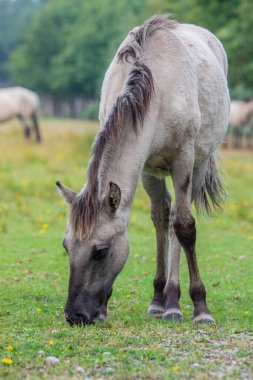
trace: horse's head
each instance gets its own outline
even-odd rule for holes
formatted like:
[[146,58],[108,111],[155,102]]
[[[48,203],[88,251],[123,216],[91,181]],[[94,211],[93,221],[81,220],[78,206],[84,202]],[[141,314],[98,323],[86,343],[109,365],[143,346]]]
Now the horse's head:
[[[129,212],[124,211],[120,206],[121,200],[121,192],[118,186],[111,183],[102,201],[91,232],[88,236],[81,237],[76,234],[71,223],[71,213],[73,206],[77,207],[76,200],[78,195],[73,191],[58,182],[56,182],[61,194],[70,207],[70,216],[63,244],[69,256],[70,271],[68,297],[65,309],[66,320],[71,324],[85,325],[91,323],[93,319],[100,316],[103,318],[106,313],[106,307],[107,301],[111,294],[114,280],[125,264],[128,255],[129,247],[127,233],[127,225],[129,216]],[[84,223],[81,219],[79,222]]]

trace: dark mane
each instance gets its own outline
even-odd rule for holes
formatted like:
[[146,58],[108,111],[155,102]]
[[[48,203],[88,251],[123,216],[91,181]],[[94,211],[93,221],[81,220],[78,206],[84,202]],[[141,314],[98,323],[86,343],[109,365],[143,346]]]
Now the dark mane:
[[126,82],[124,93],[118,97],[104,126],[97,136],[93,148],[92,157],[88,169],[88,175],[86,187],[76,198],[71,207],[69,215],[69,223],[72,234],[79,239],[86,237],[90,237],[101,206],[98,196],[98,177],[99,167],[105,147],[108,143],[116,143],[118,140],[122,131],[126,114],[130,114],[132,118],[132,124],[134,132],[138,134],[138,129],[143,126],[144,119],[148,111],[152,95],[154,92],[154,84],[152,74],[150,70],[141,58],[143,45],[148,38],[158,29],[173,28],[176,26],[176,22],[168,18],[168,15],[162,15],[153,17],[131,33],[133,40],[118,52],[118,60],[122,63],[127,63],[130,56],[133,60],[132,68]]
[[145,22],[141,27],[137,28],[130,32],[130,34],[135,39],[131,43],[125,46],[119,51],[118,56],[120,61],[128,61],[128,58],[131,57],[135,60],[138,60],[140,54],[141,54],[140,50],[143,46],[146,41],[158,30],[175,29],[178,24],[175,20],[173,20],[171,14],[164,14],[162,15],[154,16]]

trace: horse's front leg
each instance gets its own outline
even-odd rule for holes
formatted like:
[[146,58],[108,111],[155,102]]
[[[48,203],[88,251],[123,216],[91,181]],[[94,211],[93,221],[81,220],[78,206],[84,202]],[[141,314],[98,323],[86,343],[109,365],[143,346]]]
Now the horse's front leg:
[[157,178],[143,172],[142,179],[144,188],[149,196],[151,203],[151,217],[156,230],[157,249],[156,272],[153,284],[154,286],[154,295],[151,303],[148,309],[148,313],[153,316],[160,317],[163,315],[164,311],[165,301],[163,293],[166,282],[166,260],[168,248],[168,233],[171,198],[167,190],[165,180]]
[[200,277],[196,254],[196,235],[195,220],[191,214],[191,213],[192,179],[194,160],[194,149],[193,144],[189,144],[184,148],[174,164],[172,179],[175,192],[175,202],[173,206],[173,227],[176,235],[185,252],[189,269],[190,281],[190,286],[189,291],[194,305],[193,322],[210,323],[214,321],[206,304],[206,291]]
[[169,244],[168,267],[168,272],[166,285],[164,290],[165,304],[165,309],[163,319],[170,321],[179,322],[181,321],[183,316],[179,303],[180,296],[181,294],[179,280],[179,274],[180,254],[181,246],[178,240],[173,227],[173,213],[174,215],[173,206],[170,214],[169,235]]

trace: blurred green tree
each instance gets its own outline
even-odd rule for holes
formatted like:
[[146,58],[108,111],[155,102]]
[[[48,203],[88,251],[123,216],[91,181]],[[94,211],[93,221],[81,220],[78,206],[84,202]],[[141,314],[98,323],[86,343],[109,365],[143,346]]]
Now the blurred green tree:
[[10,53],[21,41],[23,32],[26,28],[30,21],[33,15],[41,6],[43,2],[42,0],[20,0],[16,1],[10,0],[0,0],[0,69],[0,83],[4,85],[5,84],[9,84],[10,80],[8,68],[8,62]]
[[253,96],[253,45],[252,41],[253,31],[253,0],[213,0],[209,1],[203,0],[178,0],[174,2],[171,0],[148,0],[150,8],[155,9],[158,5],[161,12],[169,11],[176,15],[177,21],[192,23],[205,27],[215,34],[219,38],[223,44],[227,53],[229,65],[228,79],[232,97],[240,99]]
[[[240,98],[252,96],[253,90],[253,45],[251,41],[253,33],[253,0],[179,0],[175,1],[169,0],[120,0],[116,2],[112,0],[59,0],[55,1],[47,0],[38,14],[34,14],[23,37],[23,41],[15,50],[11,56],[11,77],[15,83],[24,85],[42,93],[49,93],[60,97],[64,96],[69,97],[81,95],[89,97],[98,97],[104,73],[113,56],[118,45],[130,28],[141,23],[145,19],[153,14],[167,11],[173,13],[178,21],[198,24],[214,32],[223,43],[228,55],[229,65],[229,82],[233,98]],[[34,3],[40,0],[3,0],[3,2],[16,3],[20,8],[25,7],[23,3]],[[8,50],[5,54],[5,64],[7,55],[13,46],[7,41]],[[0,38],[0,60],[1,58],[1,36]],[[3,69],[6,74],[6,64]]]
[[57,96],[72,96],[83,95],[89,97],[94,97],[98,95],[105,70],[112,58],[119,43],[131,23],[133,26],[136,15],[142,11],[143,1],[137,1],[131,0],[127,5],[124,1],[102,0],[91,1],[75,0],[59,0],[55,2],[50,2],[33,18],[31,26],[27,30],[24,37],[24,41],[14,52],[11,57],[11,73],[14,81],[34,89],[42,93],[50,93]]

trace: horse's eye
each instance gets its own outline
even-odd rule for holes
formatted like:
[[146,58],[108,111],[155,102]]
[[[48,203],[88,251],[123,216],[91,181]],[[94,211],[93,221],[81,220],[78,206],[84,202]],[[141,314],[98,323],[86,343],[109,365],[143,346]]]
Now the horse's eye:
[[109,248],[109,246],[94,246],[92,252],[92,258],[96,260],[101,260],[105,258],[108,252]]

